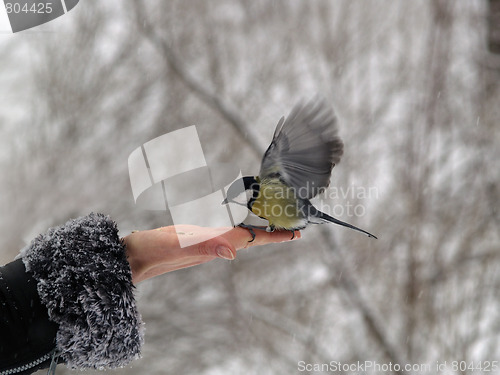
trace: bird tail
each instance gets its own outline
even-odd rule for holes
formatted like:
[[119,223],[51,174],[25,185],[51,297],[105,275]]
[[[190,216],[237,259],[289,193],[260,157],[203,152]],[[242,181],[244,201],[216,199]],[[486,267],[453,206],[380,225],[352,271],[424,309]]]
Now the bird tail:
[[370,237],[377,239],[377,237],[366,231],[352,225],[348,223],[338,220],[327,214],[318,210],[313,206],[311,205],[309,208],[309,215],[320,219],[350,228],[361,232],[367,235]]

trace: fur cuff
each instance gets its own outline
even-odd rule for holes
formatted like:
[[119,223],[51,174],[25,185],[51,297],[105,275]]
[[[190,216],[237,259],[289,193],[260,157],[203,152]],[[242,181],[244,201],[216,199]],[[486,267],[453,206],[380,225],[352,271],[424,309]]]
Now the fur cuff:
[[135,303],[130,266],[126,259],[125,248],[119,238],[116,223],[107,216],[93,214],[69,221],[62,226],[50,229],[36,238],[22,251],[21,255],[26,268],[37,281],[38,293],[43,304],[47,307],[50,319],[59,325],[57,336],[57,348],[66,364],[72,368],[93,368],[98,369],[122,367],[139,356],[143,340],[142,322]]

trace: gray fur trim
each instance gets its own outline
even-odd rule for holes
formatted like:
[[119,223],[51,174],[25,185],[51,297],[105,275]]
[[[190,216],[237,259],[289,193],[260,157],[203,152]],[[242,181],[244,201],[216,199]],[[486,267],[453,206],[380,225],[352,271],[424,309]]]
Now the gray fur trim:
[[107,216],[92,213],[90,215],[69,221],[62,226],[50,229],[33,240],[31,244],[23,250],[21,255],[27,271],[31,272],[38,283],[38,292],[42,302],[47,306],[50,319],[59,325],[57,336],[57,348],[66,364],[72,368],[93,368],[98,369],[122,367],[138,357],[143,343],[143,324],[135,302],[130,266],[126,259],[125,247],[120,240],[116,223]]

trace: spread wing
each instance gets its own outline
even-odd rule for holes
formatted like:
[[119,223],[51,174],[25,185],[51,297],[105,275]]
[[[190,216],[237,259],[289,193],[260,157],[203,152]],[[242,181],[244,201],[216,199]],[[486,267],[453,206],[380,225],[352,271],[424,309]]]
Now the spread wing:
[[300,197],[310,199],[326,188],[329,183],[332,168],[339,162],[343,153],[343,143],[338,134],[337,119],[333,110],[324,99],[315,99],[309,102],[296,105],[287,118],[281,118],[276,128],[272,141],[263,158],[259,175],[260,179],[272,177],[279,177],[290,186],[295,188]]

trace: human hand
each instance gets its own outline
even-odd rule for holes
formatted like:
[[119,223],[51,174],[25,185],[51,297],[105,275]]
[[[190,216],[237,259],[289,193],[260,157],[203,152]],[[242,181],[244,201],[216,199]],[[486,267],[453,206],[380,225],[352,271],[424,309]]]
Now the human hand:
[[[161,274],[192,266],[198,265],[219,258],[231,260],[236,257],[236,251],[247,247],[288,241],[292,239],[290,231],[276,231],[271,233],[261,230],[255,230],[255,241],[249,242],[252,236],[247,229],[238,227],[234,228],[208,228],[190,225],[176,225],[150,230],[134,232],[123,238],[132,272],[132,280],[134,284]],[[181,248],[178,236],[187,236],[197,244]],[[296,230],[294,239],[301,238],[300,232]]]

